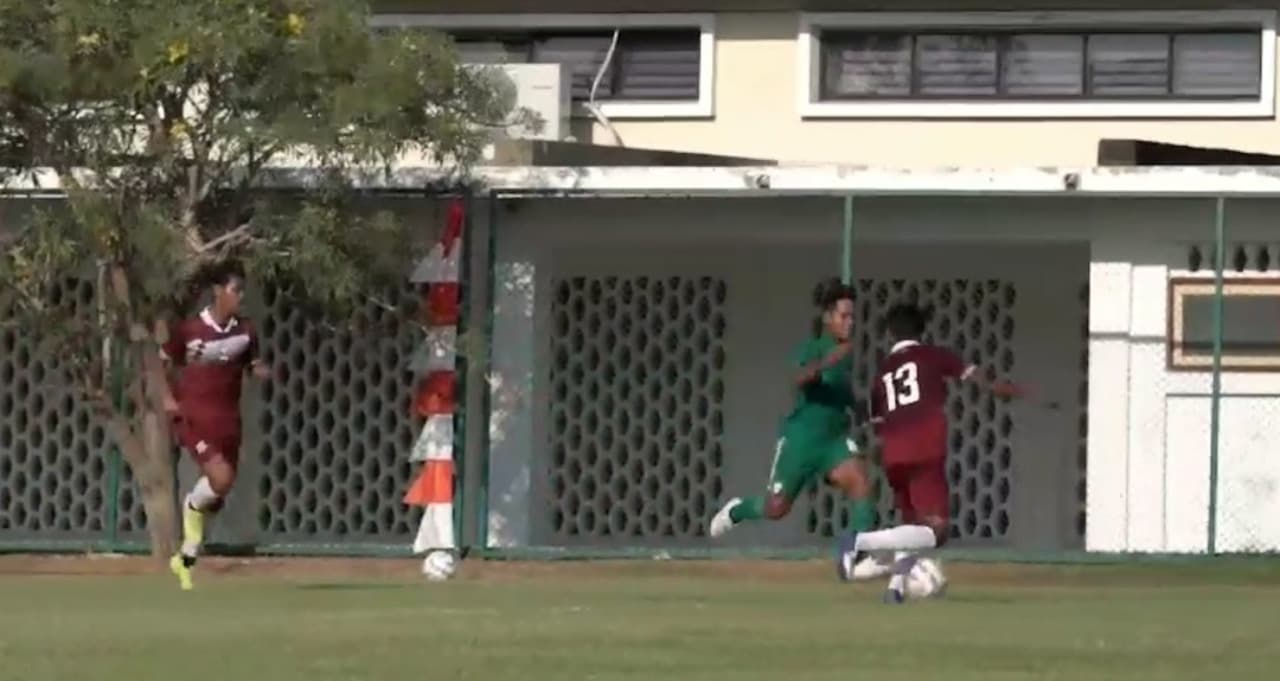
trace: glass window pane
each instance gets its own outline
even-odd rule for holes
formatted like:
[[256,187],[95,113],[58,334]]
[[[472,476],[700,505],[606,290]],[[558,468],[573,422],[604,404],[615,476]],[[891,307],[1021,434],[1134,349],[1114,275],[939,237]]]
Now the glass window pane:
[[1173,45],[1174,69],[1173,90],[1175,94],[1189,96],[1254,97],[1260,93],[1261,77],[1261,40],[1259,33],[1225,33],[1221,34],[1188,34],[1175,36]]
[[[572,97],[576,100],[588,100],[593,82],[608,50],[612,40],[612,33],[608,35],[564,36],[555,36],[540,38],[534,43],[533,56],[534,63],[561,63],[569,66],[572,77]],[[597,99],[606,98],[612,95],[612,81],[611,72],[616,63],[616,59],[603,76],[597,91]]]
[[1169,36],[1148,34],[1096,34],[1089,36],[1088,47],[1089,83],[1092,94],[1102,97],[1161,96],[1168,94],[1169,62]]
[[1071,98],[1078,97],[1147,99],[1172,97],[1255,98],[1261,93],[1262,41],[1259,32],[1117,33],[1084,33],[1036,32],[1034,28],[1023,32],[957,33],[869,33],[850,31],[824,33],[821,41],[822,98],[891,97],[952,98]]
[[1074,96],[1083,94],[1084,54],[1084,39],[1081,35],[1025,34],[1009,36],[1003,60],[1004,93],[1013,96]]
[[980,96],[997,94],[997,39],[991,35],[961,35],[922,35],[917,38],[915,55],[918,77],[917,92],[922,95],[945,96]]
[[622,33],[618,49],[614,56],[615,66],[620,70],[615,98],[630,100],[695,100],[699,97],[700,53],[701,40],[699,31],[632,31]]
[[911,36],[894,34],[834,34],[823,38],[823,60],[822,91],[824,97],[893,96],[906,96],[910,94],[911,63]]

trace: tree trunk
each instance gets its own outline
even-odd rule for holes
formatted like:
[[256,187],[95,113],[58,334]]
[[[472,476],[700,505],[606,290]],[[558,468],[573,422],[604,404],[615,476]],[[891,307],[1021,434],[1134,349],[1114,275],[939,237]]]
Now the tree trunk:
[[143,500],[152,557],[161,564],[175,552],[179,540],[173,459],[173,446],[169,430],[170,419],[165,410],[165,398],[169,393],[166,371],[159,354],[160,345],[167,339],[167,326],[161,321],[152,329],[134,313],[128,274],[123,266],[116,264],[110,268],[111,292],[127,322],[130,363],[139,374],[127,394],[130,410],[119,404],[114,405],[114,429],[123,454],[130,465]]
[[167,417],[163,412],[148,409],[141,418],[138,430],[143,436],[122,444],[122,452],[131,468],[143,501],[152,557],[159,562],[167,560],[176,550],[179,536],[178,529],[172,447],[167,425]]
[[150,409],[144,417],[143,430],[146,455],[146,472],[139,476],[153,558],[164,561],[175,552],[179,539],[175,488],[176,484],[173,462],[173,447],[169,432],[167,414]]

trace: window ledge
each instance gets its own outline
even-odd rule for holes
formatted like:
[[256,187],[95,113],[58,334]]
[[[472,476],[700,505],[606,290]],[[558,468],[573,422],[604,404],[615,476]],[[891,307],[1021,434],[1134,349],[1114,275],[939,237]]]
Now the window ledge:
[[799,111],[804,118],[917,119],[1126,119],[1266,119],[1275,117],[1274,97],[1268,99],[1229,102],[1127,101],[1033,101],[1023,102],[971,100],[925,101],[802,101]]
[[[631,120],[679,118],[713,118],[713,112],[709,98],[705,98],[698,100],[678,100],[664,101],[618,100],[598,101],[597,105],[603,115],[610,119],[619,120]],[[572,116],[576,119],[595,119],[584,102],[574,102]]]

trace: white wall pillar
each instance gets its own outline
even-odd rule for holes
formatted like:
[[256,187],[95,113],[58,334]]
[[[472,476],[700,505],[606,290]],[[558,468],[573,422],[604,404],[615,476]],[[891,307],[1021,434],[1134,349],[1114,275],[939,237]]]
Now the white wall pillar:
[[1129,332],[1131,312],[1131,283],[1132,265],[1106,244],[1094,241],[1090,265],[1089,358],[1089,395],[1086,549],[1092,551],[1121,551],[1128,548],[1128,496],[1129,412]]
[[[1165,427],[1168,378],[1166,369],[1167,299],[1168,265],[1162,264],[1137,264],[1132,268],[1130,294],[1130,321],[1128,382],[1129,428],[1127,491],[1128,551],[1162,551],[1166,549],[1165,524],[1165,490],[1166,474]],[[1151,258],[1153,246],[1147,245],[1147,258]]]

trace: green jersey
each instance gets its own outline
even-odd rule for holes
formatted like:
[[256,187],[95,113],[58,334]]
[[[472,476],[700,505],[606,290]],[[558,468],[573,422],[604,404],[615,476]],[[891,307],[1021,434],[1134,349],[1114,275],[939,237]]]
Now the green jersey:
[[[847,437],[851,423],[849,411],[853,403],[853,389],[852,382],[853,360],[851,352],[834,365],[823,370],[818,379],[798,389],[793,408],[784,421],[782,430],[787,437],[809,440],[842,439]],[[827,356],[837,345],[836,339],[825,334],[804,342],[798,349],[794,358],[797,368],[804,367]]]

